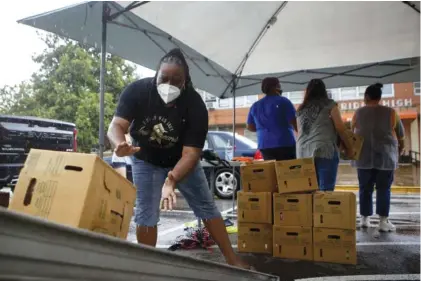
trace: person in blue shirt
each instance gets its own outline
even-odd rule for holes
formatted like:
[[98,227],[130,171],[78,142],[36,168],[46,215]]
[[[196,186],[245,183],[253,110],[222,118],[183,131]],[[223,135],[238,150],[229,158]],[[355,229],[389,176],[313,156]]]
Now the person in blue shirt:
[[267,77],[262,82],[262,91],[266,96],[253,104],[249,112],[247,123],[247,130],[257,133],[258,147],[262,154],[264,160],[288,160],[296,158],[296,143],[294,133],[294,128],[297,132],[296,111],[290,100],[282,96],[281,86],[277,77]]

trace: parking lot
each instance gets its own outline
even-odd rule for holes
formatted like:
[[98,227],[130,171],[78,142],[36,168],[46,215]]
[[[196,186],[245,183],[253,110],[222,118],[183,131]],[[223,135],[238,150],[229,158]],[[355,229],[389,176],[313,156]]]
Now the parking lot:
[[[367,230],[357,229],[357,240],[358,262],[356,266],[280,259],[265,255],[243,254],[244,258],[249,262],[259,271],[280,276],[282,280],[374,280],[420,280],[420,194],[407,195],[395,193],[392,197],[390,220],[396,225],[397,229],[395,233],[379,233],[375,228]],[[178,204],[176,210],[162,213],[159,228],[158,247],[166,249],[174,243],[177,237],[184,234],[185,224],[196,222],[195,216],[179,193]],[[212,251],[200,250],[176,251],[180,254],[218,262],[224,262],[224,258],[216,247]],[[223,215],[228,216],[233,215],[232,200],[216,200],[217,204]],[[128,241],[136,242],[134,221],[132,221]],[[233,247],[237,247],[236,234],[230,234]],[[378,223],[378,219],[374,218],[373,224]],[[234,217],[232,221],[236,223]],[[359,222],[359,216],[356,221]]]

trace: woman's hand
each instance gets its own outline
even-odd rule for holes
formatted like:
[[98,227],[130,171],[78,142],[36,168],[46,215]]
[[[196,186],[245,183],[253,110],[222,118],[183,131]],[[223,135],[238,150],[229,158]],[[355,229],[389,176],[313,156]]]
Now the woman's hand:
[[171,210],[175,207],[176,203],[176,195],[175,193],[176,183],[172,176],[171,172],[169,172],[162,189],[161,201],[160,203],[161,209],[166,210],[164,211]]
[[349,147],[351,148],[346,148],[345,151],[348,158],[353,159],[355,156],[355,151],[353,147]]
[[116,155],[116,156],[121,157],[130,156],[139,151],[140,151],[140,147],[135,147],[129,143],[127,142],[123,142],[119,144],[118,144],[114,151]]

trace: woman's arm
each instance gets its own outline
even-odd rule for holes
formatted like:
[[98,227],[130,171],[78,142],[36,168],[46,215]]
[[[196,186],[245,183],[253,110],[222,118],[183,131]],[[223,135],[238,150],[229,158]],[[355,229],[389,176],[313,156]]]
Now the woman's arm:
[[253,104],[249,111],[247,121],[247,130],[249,130],[251,132],[255,132],[257,131],[254,118],[253,113]]
[[112,146],[112,147],[116,148],[120,145],[124,145],[126,153],[127,152],[131,151],[131,145],[126,142],[125,134],[127,134],[130,124],[135,118],[138,109],[139,101],[138,103],[139,93],[146,90],[145,81],[140,80],[133,83],[124,89],[120,97],[115,114],[109,126],[107,134],[108,137]]
[[349,140],[348,136],[346,134],[346,128],[344,123],[342,119],[340,111],[337,105],[336,105],[332,108],[331,113],[331,117],[333,121],[334,125],[334,126],[346,148],[348,152],[353,150],[352,144]]
[[170,173],[171,177],[172,175],[172,179],[176,182],[180,182],[188,174],[194,169],[200,159],[202,148],[201,148],[185,146],[183,147],[182,156],[180,160],[179,160],[174,168]]
[[295,116],[290,122],[296,132],[298,132],[297,121]]
[[288,121],[293,127],[296,132],[298,132],[296,116],[296,111],[294,106],[290,100],[288,99],[286,99],[287,104],[287,108],[286,113]]
[[117,147],[119,143],[126,142],[126,140],[125,135],[129,129],[130,123],[129,121],[120,117],[114,116],[109,126],[107,134],[108,137],[112,146]]
[[183,147],[181,158],[170,173],[168,177],[176,182],[180,182],[183,179],[193,170],[200,160],[202,150],[207,137],[208,127],[208,112],[204,103],[198,93],[192,97],[188,110],[188,113],[186,119],[186,129],[182,137]]
[[403,124],[398,114],[395,110],[393,110],[392,117],[392,127],[396,135],[396,137],[398,141],[398,146],[399,154],[400,156],[403,152],[404,148],[405,132]]
[[351,131],[354,132],[355,132],[356,126],[356,115],[355,112],[352,118],[351,125]]

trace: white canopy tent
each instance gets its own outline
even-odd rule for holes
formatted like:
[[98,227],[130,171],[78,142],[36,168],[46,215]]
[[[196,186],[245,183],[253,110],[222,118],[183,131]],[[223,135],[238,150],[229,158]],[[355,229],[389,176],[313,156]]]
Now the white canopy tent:
[[[266,76],[277,76],[280,80],[284,91],[303,90],[311,78],[322,78],[329,88],[371,84],[375,82],[390,83],[419,81],[420,33],[420,21],[419,2],[292,2],[283,1],[262,2],[118,2],[88,2],[24,19],[20,22],[93,46],[102,48],[102,61],[105,66],[105,53],[109,52],[149,68],[155,68],[158,61],[166,52],[175,47],[181,48],[188,60],[194,85],[221,98],[260,93],[260,81]],[[104,140],[103,103],[105,73],[103,68],[101,72],[100,153],[102,157]],[[234,101],[234,126],[235,122],[235,105]]]

